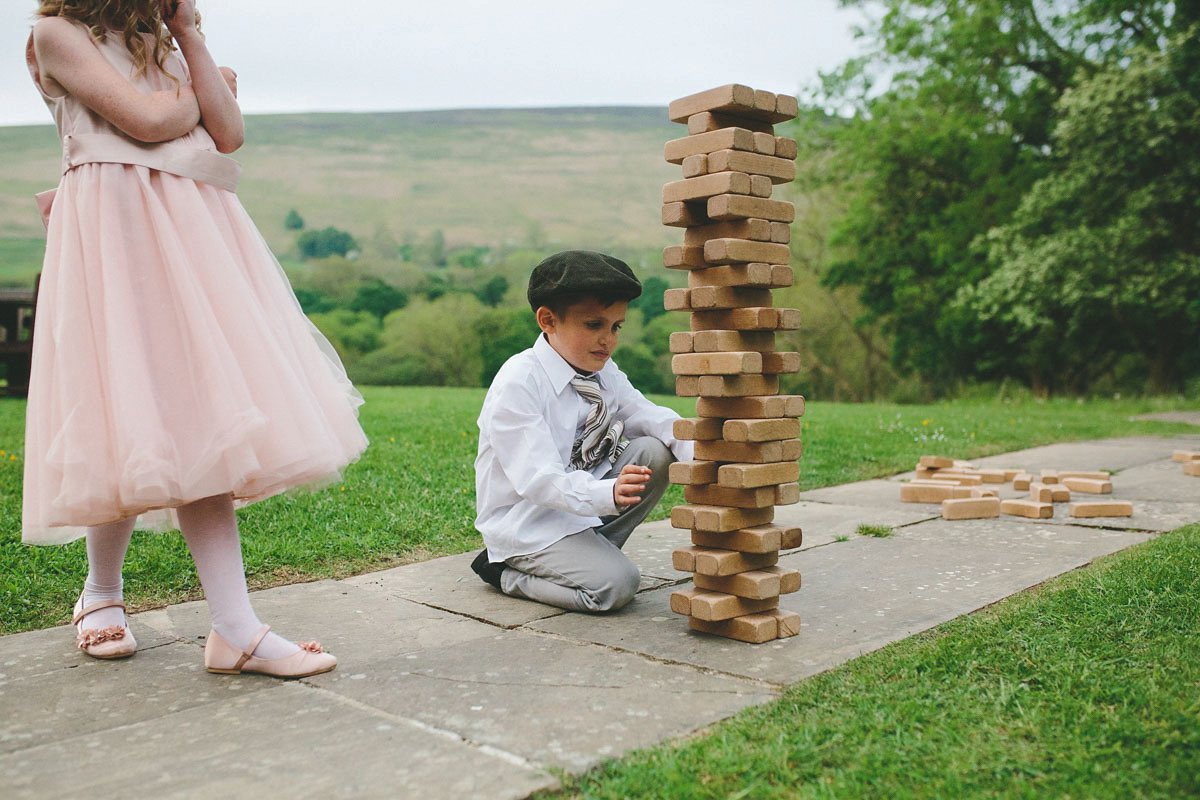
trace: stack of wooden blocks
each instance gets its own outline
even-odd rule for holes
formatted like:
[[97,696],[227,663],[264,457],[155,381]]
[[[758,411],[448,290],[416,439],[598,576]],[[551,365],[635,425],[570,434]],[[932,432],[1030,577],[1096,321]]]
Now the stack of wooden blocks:
[[1173,461],[1181,463],[1183,474],[1195,477],[1200,477],[1200,451],[1177,450],[1172,453]]
[[773,125],[796,116],[796,98],[732,84],[678,99],[669,106],[670,120],[688,125],[688,136],[666,143],[665,160],[683,167],[683,179],[663,187],[663,224],[684,228],[684,244],[664,250],[664,266],[688,271],[688,289],[669,289],[664,298],[666,309],[690,312],[690,331],[672,334],[670,343],[678,396],[697,397],[697,417],[676,422],[675,437],[695,441],[695,460],[671,465],[671,482],[684,485],[686,504],[672,509],[672,526],[691,530],[692,546],[674,551],[674,568],[693,573],[694,587],[672,593],[671,610],[688,616],[690,628],[755,644],[799,633],[799,615],[778,609],[779,595],[800,589],[800,572],[778,568],[779,550],[800,546],[801,529],[774,524],[774,506],[798,502],[799,417],[804,411],[804,397],[779,394],[779,374],[799,371],[799,354],[775,350],[775,332],[799,327],[798,310],[775,308],[771,290],[792,285],[789,244],[793,204],[771,199],[772,186],[795,179],[796,141],[775,135]]

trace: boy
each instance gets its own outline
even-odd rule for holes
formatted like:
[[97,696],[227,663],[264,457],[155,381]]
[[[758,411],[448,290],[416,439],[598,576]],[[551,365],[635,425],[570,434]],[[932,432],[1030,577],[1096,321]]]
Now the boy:
[[639,570],[620,550],[632,531],[656,505],[668,485],[668,464],[693,457],[691,442],[673,439],[675,412],[648,402],[611,360],[628,302],[641,294],[641,285],[625,262],[600,253],[574,250],[547,257],[531,273],[527,295],[542,333],[532,347],[510,358],[495,376],[478,419],[480,435],[476,462],[477,524],[486,546],[471,566],[482,579],[506,593],[571,610],[598,612],[618,609],[633,599],[639,584]]

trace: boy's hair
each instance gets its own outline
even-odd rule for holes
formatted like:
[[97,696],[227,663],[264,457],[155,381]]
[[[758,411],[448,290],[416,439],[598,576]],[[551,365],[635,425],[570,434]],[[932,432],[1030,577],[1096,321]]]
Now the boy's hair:
[[[151,62],[165,72],[164,66],[166,54],[174,49],[173,39],[163,23],[159,0],[40,0],[36,15],[40,17],[61,16],[85,24],[96,41],[104,41],[108,32],[120,32],[133,59],[138,75],[143,75]],[[153,40],[149,48],[141,34],[150,34]],[[177,84],[178,78],[167,73]],[[199,12],[196,16],[199,25]]]
[[539,307],[546,306],[558,316],[563,316],[570,305],[589,298],[595,299],[606,307],[616,302],[630,301],[641,295],[641,284],[626,263],[613,257],[593,251],[570,250],[555,254],[545,259],[535,267],[530,277],[527,295],[531,308],[536,312]]

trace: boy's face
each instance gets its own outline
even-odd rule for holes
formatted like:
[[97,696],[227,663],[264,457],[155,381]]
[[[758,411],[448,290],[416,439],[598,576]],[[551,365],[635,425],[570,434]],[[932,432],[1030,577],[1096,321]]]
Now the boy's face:
[[577,370],[584,372],[594,372],[600,370],[609,360],[617,345],[618,331],[625,320],[628,302],[624,301],[615,302],[607,307],[596,300],[589,298],[570,305],[563,316],[559,316],[546,306],[540,307],[537,312],[537,321],[552,347]]

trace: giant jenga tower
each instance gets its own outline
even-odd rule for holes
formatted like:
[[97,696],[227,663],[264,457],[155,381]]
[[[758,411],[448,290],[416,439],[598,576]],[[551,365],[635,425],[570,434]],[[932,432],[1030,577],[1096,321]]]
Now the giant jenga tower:
[[789,202],[770,199],[773,185],[794,180],[797,149],[794,139],[774,136],[773,124],[793,118],[798,110],[795,98],[731,84],[676,100],[668,106],[671,121],[687,124],[689,135],[666,143],[665,160],[683,166],[683,179],[663,187],[663,224],[684,228],[684,244],[664,250],[665,267],[688,270],[688,288],[667,290],[666,309],[690,312],[690,331],[672,334],[670,346],[678,396],[697,397],[697,417],[676,422],[675,437],[695,441],[695,460],[671,465],[670,480],[685,487],[686,504],[672,509],[672,526],[691,530],[692,545],[673,552],[674,568],[693,573],[694,587],[672,593],[671,610],[688,616],[690,628],[756,644],[799,633],[799,615],[778,609],[779,595],[800,588],[800,572],[776,567],[780,550],[800,546],[801,529],[774,525],[774,506],[798,502],[799,416],[803,414],[804,397],[778,394],[780,374],[799,371],[799,354],[775,351],[775,332],[799,327],[798,310],[774,308],[771,289],[792,285],[788,245],[795,207]]

